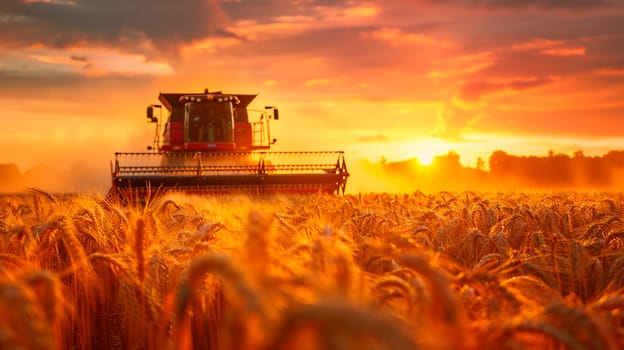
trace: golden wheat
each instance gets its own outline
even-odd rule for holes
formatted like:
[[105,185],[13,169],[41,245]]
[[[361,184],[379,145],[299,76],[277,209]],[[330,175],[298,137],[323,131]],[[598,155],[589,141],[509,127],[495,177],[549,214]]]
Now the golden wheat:
[[40,190],[30,190],[20,195],[0,197],[0,306],[9,312],[0,313],[0,348],[153,349],[357,349],[494,349],[571,348],[614,349],[624,347],[624,221],[624,196],[617,193],[581,192],[539,193],[511,193],[363,194],[354,196],[298,195],[267,197],[198,197],[172,193],[149,200],[145,206],[127,207],[105,201],[101,195],[56,196]]

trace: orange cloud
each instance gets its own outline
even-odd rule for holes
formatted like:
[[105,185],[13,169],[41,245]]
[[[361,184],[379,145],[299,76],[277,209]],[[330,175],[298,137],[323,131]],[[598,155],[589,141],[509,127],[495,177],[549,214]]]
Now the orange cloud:
[[387,136],[383,134],[375,134],[377,135],[373,135],[361,136],[356,138],[356,142],[365,143],[375,143],[388,142],[389,140]]
[[194,55],[209,54],[214,53],[221,50],[241,44],[241,39],[232,37],[209,37],[188,44],[181,47],[181,53],[183,56],[190,55]]
[[315,9],[322,18],[331,21],[350,21],[371,19],[378,16],[382,11],[380,6],[372,2],[367,2],[362,4],[354,4],[343,7],[315,6]]
[[545,55],[558,56],[584,56],[587,50],[583,47],[570,45],[566,42],[561,40],[552,40],[541,38],[535,38],[530,41],[518,44],[512,46],[512,50],[521,51],[535,51]]
[[612,76],[617,77],[624,76],[624,69],[612,69],[607,68],[603,69],[597,69],[595,72],[596,74],[604,76]]
[[446,79],[463,79],[465,76],[477,73],[486,69],[494,65],[497,59],[494,53],[490,52],[481,52],[479,53],[455,56],[441,59],[437,64],[443,68],[433,70],[427,73],[427,77],[433,80]]
[[28,4],[35,3],[42,3],[58,5],[69,6],[75,6],[76,2],[73,0],[22,0],[23,2]]
[[311,30],[319,30],[339,26],[352,27],[356,27],[378,16],[382,9],[377,5],[373,3],[364,3],[366,4],[352,5],[343,7],[333,6],[313,6],[306,14],[288,15],[280,15],[273,17],[271,21],[241,20],[235,22],[235,23],[227,29],[239,37],[249,40],[265,40],[269,37],[286,35],[291,36]]
[[30,70],[70,71],[91,76],[101,76],[109,74],[136,75],[168,75],[173,73],[172,67],[167,62],[160,62],[148,61],[144,55],[121,53],[113,50],[91,47],[71,47],[73,48],[59,49],[33,48],[20,52],[13,51],[16,59],[26,59],[31,61]]
[[455,142],[457,141],[464,140],[464,134],[470,132],[470,128],[478,122],[482,117],[482,112],[479,106],[471,106],[458,99],[452,99],[445,104],[443,108],[439,110],[437,114],[435,127],[431,133],[432,136],[442,138],[446,140]]
[[498,80],[476,81],[464,84],[461,88],[460,95],[462,99],[469,101],[477,101],[484,95],[503,92],[505,91],[512,90],[518,91],[540,87],[551,83],[559,79],[556,77],[521,77],[505,80]]
[[453,47],[454,45],[452,42],[427,36],[422,34],[405,32],[398,28],[386,27],[381,28],[370,32],[364,33],[364,36],[367,37],[387,42],[390,46],[406,46],[419,45],[439,47]]
[[542,53],[547,55],[558,56],[584,56],[586,52],[585,48],[581,47],[569,47],[567,48],[557,48],[544,50],[540,51]]
[[304,84],[305,87],[310,87],[319,86],[328,85],[332,84],[334,80],[332,79],[326,79],[323,78],[319,79],[313,79],[305,81]]

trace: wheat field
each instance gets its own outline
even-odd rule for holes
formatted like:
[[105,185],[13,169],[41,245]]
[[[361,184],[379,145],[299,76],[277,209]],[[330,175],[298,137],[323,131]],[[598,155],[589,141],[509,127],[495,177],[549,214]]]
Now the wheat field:
[[57,196],[34,190],[0,199],[0,349],[509,349],[623,349],[624,269],[624,196],[620,193],[576,192],[540,193],[451,193],[391,195],[387,194],[282,196],[253,198],[248,196],[202,197],[168,194],[144,205],[128,207],[106,202],[100,194]]

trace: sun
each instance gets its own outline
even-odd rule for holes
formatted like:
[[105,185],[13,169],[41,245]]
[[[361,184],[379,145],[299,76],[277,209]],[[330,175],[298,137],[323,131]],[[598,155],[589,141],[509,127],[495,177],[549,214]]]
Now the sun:
[[424,166],[428,166],[432,164],[436,155],[435,153],[426,149],[422,149],[415,152],[415,157],[417,158],[419,163]]

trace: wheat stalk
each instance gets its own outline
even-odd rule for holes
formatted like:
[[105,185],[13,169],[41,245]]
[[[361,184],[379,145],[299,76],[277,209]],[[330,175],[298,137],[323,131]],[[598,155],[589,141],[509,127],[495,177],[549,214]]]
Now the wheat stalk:
[[[350,345],[350,347],[364,346],[371,347],[371,344],[377,344],[389,349],[418,349],[419,347],[406,331],[387,318],[382,317],[376,313],[362,308],[353,307],[342,300],[329,300],[311,305],[299,305],[285,311],[283,317],[272,336],[263,349],[272,350],[289,349],[296,347],[298,336],[306,329],[311,329],[315,331],[317,344],[328,350],[340,349]],[[340,335],[344,340],[345,344],[333,342]]]

